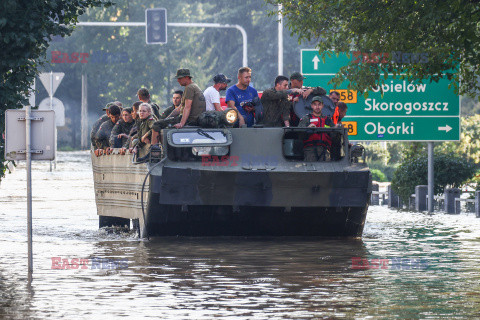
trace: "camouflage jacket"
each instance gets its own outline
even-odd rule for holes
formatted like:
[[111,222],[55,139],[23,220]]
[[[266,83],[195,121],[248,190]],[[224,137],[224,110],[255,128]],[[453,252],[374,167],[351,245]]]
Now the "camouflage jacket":
[[90,136],[92,145],[96,148],[96,135],[100,127],[105,121],[110,120],[110,118],[105,114],[97,120],[94,124],[91,131]]
[[262,95],[261,100],[263,107],[263,122],[266,127],[283,127],[286,120],[290,120],[290,110],[291,104],[288,100],[288,90],[280,91],[275,90],[275,88],[271,88],[264,91]]
[[113,128],[116,124],[109,120],[102,123],[96,135],[96,149],[104,149],[108,147],[110,147],[110,143],[109,143],[111,132]]
[[[117,123],[112,129],[109,142],[112,147],[115,145],[115,138],[120,134],[124,134],[129,135],[131,130],[135,123],[134,121],[129,122],[131,123],[127,123],[122,119],[120,119]],[[127,137],[122,137],[121,140],[121,145],[124,149],[129,147],[129,138]]]
[[152,108],[152,117],[155,119],[159,119],[160,115],[160,107],[155,103],[151,101],[148,102]]
[[170,114],[175,108],[175,106],[173,105],[165,109],[159,117],[158,120],[167,118]]
[[151,133],[153,124],[155,121],[152,116],[151,118],[140,120],[139,119],[138,126],[138,130],[134,138],[137,138],[139,142],[138,143],[137,145],[141,147],[146,144],[144,144],[141,140],[144,135],[147,134],[151,137]]

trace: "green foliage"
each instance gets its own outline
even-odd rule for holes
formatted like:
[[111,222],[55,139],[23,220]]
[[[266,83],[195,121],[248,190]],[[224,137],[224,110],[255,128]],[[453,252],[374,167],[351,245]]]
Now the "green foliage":
[[[45,54],[49,42],[53,36],[65,37],[71,33],[79,15],[83,14],[87,8],[104,5],[108,5],[112,3],[101,0],[51,0],[47,1],[33,0],[2,0],[0,4],[0,42],[2,42],[0,57],[0,132],[4,132],[5,112],[8,108],[21,108],[26,101],[25,97],[42,63],[42,58]],[[1,138],[0,149],[0,178],[4,176],[5,168],[3,147],[5,142]]]
[[[445,187],[449,186],[454,187],[460,187],[466,182],[474,176],[476,170],[474,164],[464,158],[449,154],[444,154],[436,153],[434,156],[434,194],[442,193]],[[426,152],[421,154],[407,159],[395,170],[392,182],[392,188],[405,202],[408,201],[409,197],[415,190],[415,186],[420,185],[426,185],[428,182],[427,173],[428,175],[428,161]]]
[[417,157],[418,155],[427,153],[427,145],[426,143],[418,142],[410,142],[405,145],[405,147],[402,151],[402,161]]
[[421,63],[408,63],[396,64],[391,60],[384,63],[351,63],[340,70],[331,82],[337,85],[346,81],[350,88],[367,94],[366,90],[370,90],[384,83],[387,74],[392,74],[397,78],[419,82],[437,81],[443,77],[448,78],[455,92],[477,96],[479,87],[478,79],[480,72],[480,2],[467,0],[451,1],[421,0],[417,1],[354,0],[350,1],[327,0],[305,1],[281,0],[266,0],[269,4],[283,4],[282,14],[286,17],[286,22],[292,33],[298,34],[301,40],[316,41],[319,52],[323,55],[332,50],[339,52],[359,51],[363,53],[390,53],[397,52],[426,54],[428,62]]
[[374,161],[380,161],[378,162],[388,163],[389,159],[389,155],[388,150],[386,147],[385,143],[375,142],[371,143],[367,144],[369,145],[365,145],[365,149],[366,159],[367,163],[370,163]]
[[476,100],[466,96],[463,96],[461,100],[461,115],[464,116],[470,116],[478,114],[480,114],[480,102]]
[[435,149],[444,153],[457,154],[469,159],[477,164],[480,163],[480,126],[478,125],[480,122],[480,115],[477,115],[469,117],[461,117],[461,136],[459,142],[451,142],[439,144]]
[[[468,183],[470,185],[476,190],[474,191],[480,191],[480,170],[477,170],[474,176]],[[472,197],[474,197],[473,193],[471,196]]]
[[370,161],[372,162],[367,162],[370,169],[371,170],[377,170],[381,172],[385,176],[385,180],[383,181],[391,181],[393,177],[393,175],[398,165],[389,163],[390,164],[385,164],[384,162],[380,161]]
[[379,170],[377,169],[371,169],[372,179],[373,181],[382,182],[386,182],[387,180],[387,178],[385,174]]

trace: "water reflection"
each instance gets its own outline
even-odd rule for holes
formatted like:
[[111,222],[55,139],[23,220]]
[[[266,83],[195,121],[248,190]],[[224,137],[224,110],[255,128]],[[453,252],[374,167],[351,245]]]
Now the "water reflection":
[[[22,167],[7,177],[0,187],[2,198],[0,217],[3,227],[0,231],[0,318],[75,318],[120,317],[182,319],[207,319],[222,317],[235,319],[270,318],[309,319],[471,319],[480,317],[480,225],[480,220],[466,214],[457,216],[398,212],[379,207],[370,207],[363,240],[350,240],[303,238],[159,238],[142,242],[133,233],[111,234],[97,228],[92,179],[87,153],[60,153],[57,172],[48,173],[48,163],[34,163],[34,277],[30,290],[27,285],[26,272],[25,173]],[[370,260],[399,258],[424,259],[429,262],[427,269],[352,269],[352,257]],[[88,269],[63,270],[52,269],[52,257],[90,259]],[[126,269],[91,269],[91,261],[95,258],[129,261]]]

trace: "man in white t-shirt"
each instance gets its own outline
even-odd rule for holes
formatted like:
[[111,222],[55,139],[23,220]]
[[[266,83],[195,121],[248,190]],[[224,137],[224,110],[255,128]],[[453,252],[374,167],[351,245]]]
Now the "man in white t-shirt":
[[209,87],[204,91],[204,95],[206,102],[206,111],[212,111],[216,110],[221,112],[222,110],[220,103],[220,94],[219,92],[226,89],[231,79],[229,79],[223,74],[217,74],[213,79],[214,85]]

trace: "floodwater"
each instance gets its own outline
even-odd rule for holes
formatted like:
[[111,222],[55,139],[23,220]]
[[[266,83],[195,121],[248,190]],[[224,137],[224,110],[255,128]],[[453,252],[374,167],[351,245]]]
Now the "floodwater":
[[[0,183],[0,319],[38,319],[55,318],[76,319],[119,318],[206,319],[219,318],[242,319],[480,319],[480,220],[472,214],[453,215],[400,212],[377,206],[369,208],[363,240],[338,240],[287,238],[159,238],[148,241],[139,240],[134,233],[110,233],[98,229],[89,154],[85,152],[59,152],[56,172],[48,172],[49,163],[35,161],[33,177],[33,234],[34,268],[33,281],[29,284],[27,279],[26,208],[26,187],[24,162]],[[75,269],[60,269],[65,258],[70,264],[75,259],[89,259]]]

